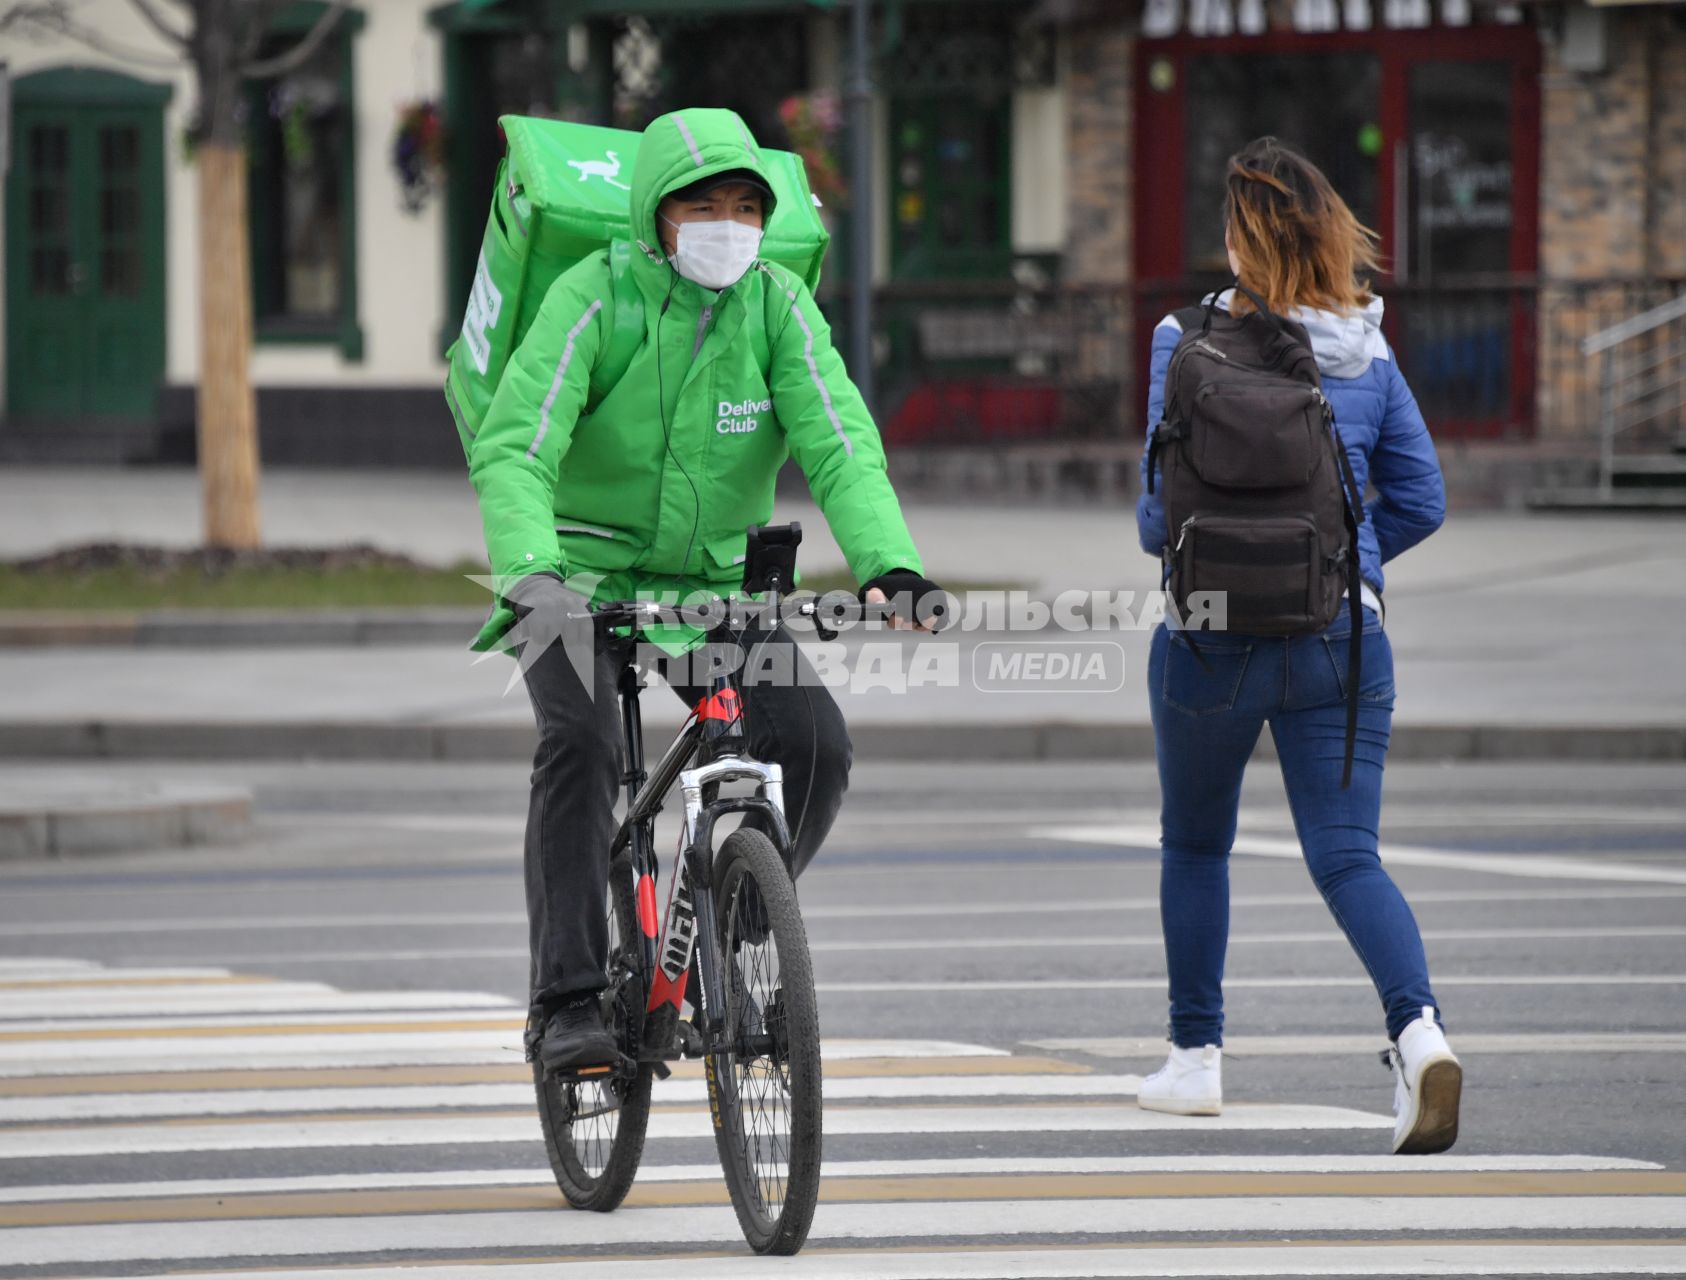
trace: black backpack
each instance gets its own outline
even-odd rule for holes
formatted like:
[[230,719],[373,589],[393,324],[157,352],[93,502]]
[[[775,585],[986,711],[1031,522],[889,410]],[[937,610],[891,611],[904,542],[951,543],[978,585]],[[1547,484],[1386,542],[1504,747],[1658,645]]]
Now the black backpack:
[[[1365,512],[1306,333],[1301,324],[1271,312],[1254,292],[1237,285],[1257,309],[1237,317],[1217,308],[1217,296],[1175,313],[1184,330],[1166,372],[1164,414],[1150,436],[1147,473],[1148,492],[1155,491],[1155,462],[1171,541],[1163,551],[1168,588],[1178,616],[1186,619],[1194,593],[1223,592],[1227,598],[1227,630],[1245,633],[1289,636],[1320,632],[1338,616],[1343,591],[1349,597],[1352,627],[1347,684],[1347,721],[1343,787],[1349,781],[1355,733],[1362,625],[1357,531]],[[1197,657],[1204,661],[1190,631],[1184,631]]]

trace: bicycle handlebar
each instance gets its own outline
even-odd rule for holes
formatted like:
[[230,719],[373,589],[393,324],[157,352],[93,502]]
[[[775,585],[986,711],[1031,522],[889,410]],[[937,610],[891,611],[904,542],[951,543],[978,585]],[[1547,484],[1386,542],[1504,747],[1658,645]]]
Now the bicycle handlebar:
[[[591,609],[587,612],[567,615],[574,620],[593,619],[599,626],[641,628],[672,620],[673,608],[649,601],[621,601],[608,603]],[[820,621],[820,597],[802,602],[794,609],[796,615],[814,620],[821,639],[835,638],[836,633]],[[893,616],[888,605],[883,603],[859,604],[861,620],[887,621]]]

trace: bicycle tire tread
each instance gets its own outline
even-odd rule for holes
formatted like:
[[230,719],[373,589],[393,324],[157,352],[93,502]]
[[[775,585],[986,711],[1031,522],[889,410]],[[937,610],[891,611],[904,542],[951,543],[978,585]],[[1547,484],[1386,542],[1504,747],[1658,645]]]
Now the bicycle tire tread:
[[789,1039],[786,1058],[792,1083],[790,1152],[783,1204],[778,1218],[769,1224],[752,1203],[756,1173],[746,1158],[742,1143],[742,1109],[719,1090],[712,1069],[708,1083],[718,1123],[714,1133],[733,1206],[748,1242],[758,1254],[791,1255],[800,1250],[809,1233],[818,1197],[823,1136],[823,1084],[817,1006],[810,953],[796,895],[785,865],[770,840],[762,832],[739,828],[723,842],[716,860],[716,887],[720,894],[721,928],[725,929],[729,891],[737,873],[732,864],[741,860],[756,882],[767,911],[769,930],[779,955],[779,975]]

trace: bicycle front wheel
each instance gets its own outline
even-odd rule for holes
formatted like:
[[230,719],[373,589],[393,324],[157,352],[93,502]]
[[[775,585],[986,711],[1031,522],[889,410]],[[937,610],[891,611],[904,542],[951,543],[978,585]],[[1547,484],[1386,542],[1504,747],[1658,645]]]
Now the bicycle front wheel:
[[724,841],[717,858],[715,879],[719,946],[726,1000],[726,1034],[722,1051],[709,1056],[705,1064],[717,1145],[734,1207],[748,1242],[758,1254],[794,1255],[806,1240],[817,1201],[821,1163],[822,1091],[818,1012],[809,950],[793,884],[773,844],[759,831],[737,830]]
[[[542,1063],[535,1056],[533,1074],[542,1129],[553,1173],[566,1201],[576,1209],[610,1212],[621,1204],[633,1183],[643,1150],[649,1114],[652,1077],[650,1065],[640,1065],[630,1078],[620,1075],[585,1080],[547,1076]],[[625,1055],[636,1060],[645,993],[637,952],[640,935],[636,919],[630,860],[622,856],[611,865],[608,902],[610,984],[602,996],[604,1020]]]

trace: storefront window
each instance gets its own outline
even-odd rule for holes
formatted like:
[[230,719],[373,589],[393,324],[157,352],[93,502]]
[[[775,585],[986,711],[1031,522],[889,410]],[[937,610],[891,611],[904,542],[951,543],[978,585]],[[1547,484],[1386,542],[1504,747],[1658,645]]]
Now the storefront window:
[[941,275],[990,276],[1004,271],[1010,250],[1009,189],[1009,102],[923,97],[897,99],[892,113],[892,255],[897,276],[924,277]]
[[258,322],[280,320],[325,321],[337,315],[341,287],[342,147],[350,119],[339,92],[340,46],[330,40],[301,69],[260,86],[261,114],[252,120],[252,196],[255,229],[260,237],[254,244],[254,296]]
[[1480,283],[1509,271],[1513,239],[1512,66],[1506,62],[1438,61],[1413,65],[1409,75],[1409,135],[1405,221],[1395,251],[1397,274],[1410,283],[1397,326],[1399,354],[1424,411],[1435,423],[1464,416],[1503,421],[1513,398],[1512,335],[1519,322],[1514,295],[1503,287]]
[[1511,142],[1511,67],[1502,61],[1417,64],[1410,72],[1411,176],[1410,192],[1411,230],[1408,268],[1412,278],[1428,281],[1439,275],[1503,272],[1509,263],[1513,214]]
[[[255,332],[260,342],[337,344],[348,359],[361,358],[362,341],[356,318],[355,247],[355,111],[351,40],[363,21],[356,11],[347,11],[329,37],[301,65],[277,77],[252,82],[248,92],[249,211]],[[292,49],[325,6],[302,2],[282,11],[273,36],[261,46],[260,57],[270,57]]]
[[1185,270],[1194,275],[1227,271],[1221,219],[1228,157],[1247,142],[1270,133],[1318,163],[1361,221],[1374,228],[1377,216],[1381,70],[1379,57],[1372,53],[1248,55],[1209,55],[1190,58],[1187,63],[1187,143],[1184,215]]

